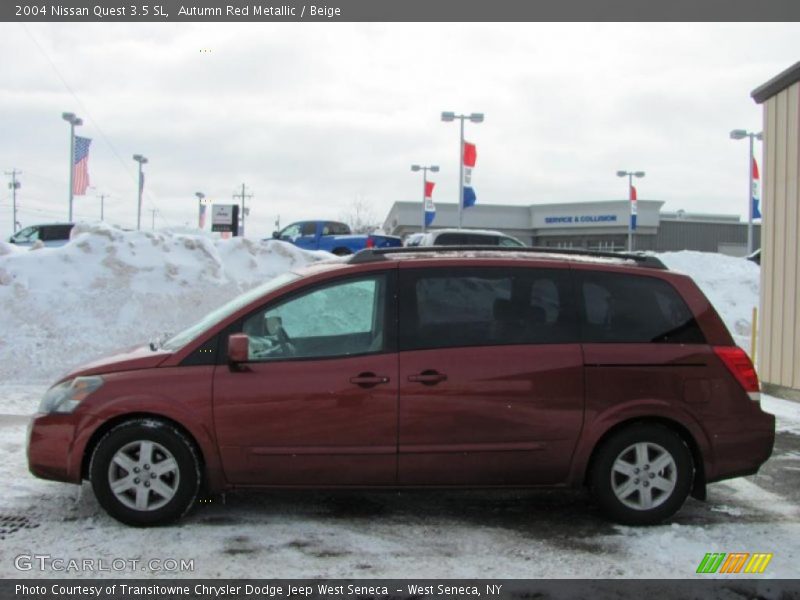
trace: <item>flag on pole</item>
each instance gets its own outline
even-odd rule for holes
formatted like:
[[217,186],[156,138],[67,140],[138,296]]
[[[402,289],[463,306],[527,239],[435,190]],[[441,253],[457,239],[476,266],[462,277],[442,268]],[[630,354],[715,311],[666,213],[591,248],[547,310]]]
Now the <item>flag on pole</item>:
[[631,215],[631,230],[635,232],[637,225],[637,191],[635,186],[631,185],[630,188]]
[[435,186],[435,182],[427,181],[425,183],[425,196],[424,200],[425,222],[426,227],[431,225],[435,218],[436,212],[435,206],[432,199],[433,190]]
[[88,157],[90,145],[92,140],[84,137],[76,136],[74,140],[73,184],[73,195],[84,195],[89,185],[88,162]]
[[465,141],[463,149],[463,195],[462,202],[464,209],[474,205],[476,201],[476,195],[471,183],[472,171],[475,165],[477,156],[476,145]]
[[759,172],[757,161],[753,157],[752,168],[752,174],[753,186],[751,196],[751,213],[752,219],[761,219],[762,215],[760,211],[760,198],[761,194]]

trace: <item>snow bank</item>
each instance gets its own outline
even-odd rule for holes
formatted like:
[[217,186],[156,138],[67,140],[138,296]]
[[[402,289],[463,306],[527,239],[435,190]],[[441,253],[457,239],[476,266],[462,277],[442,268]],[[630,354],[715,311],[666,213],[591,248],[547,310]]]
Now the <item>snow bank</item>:
[[[71,242],[60,248],[35,247],[28,249],[0,242],[0,382],[17,383],[49,382],[68,369],[116,349],[142,343],[161,333],[178,331],[236,295],[287,270],[332,256],[326,253],[310,253],[279,241],[260,242],[241,238],[221,240],[196,230],[167,230],[159,232],[128,232],[100,224],[75,226]],[[688,251],[659,255],[669,268],[689,274],[698,283],[720,313],[740,346],[749,349],[752,307],[757,305],[759,268],[745,259]]]
[[144,342],[166,331],[177,332],[236,295],[285,271],[331,256],[326,253],[310,253],[278,241],[258,242],[241,238],[218,240],[202,234],[192,235],[173,232],[127,232],[104,225],[77,225],[67,246],[0,252],[0,381],[16,382],[49,381],[67,369],[115,349]]
[[719,254],[689,251],[682,251],[659,254],[658,256],[669,269],[687,274],[696,282],[718,311],[735,340],[737,344],[749,352],[752,327],[752,309],[759,304],[759,266],[748,260]]

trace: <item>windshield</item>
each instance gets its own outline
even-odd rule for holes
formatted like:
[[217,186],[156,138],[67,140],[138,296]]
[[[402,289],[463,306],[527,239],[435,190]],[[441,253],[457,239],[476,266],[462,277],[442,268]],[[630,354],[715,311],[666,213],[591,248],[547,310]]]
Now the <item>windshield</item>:
[[208,329],[231,315],[241,308],[260,297],[300,278],[298,274],[291,272],[287,272],[272,279],[263,284],[248,291],[209,313],[198,322],[170,338],[161,347],[172,352],[177,350],[196,338]]

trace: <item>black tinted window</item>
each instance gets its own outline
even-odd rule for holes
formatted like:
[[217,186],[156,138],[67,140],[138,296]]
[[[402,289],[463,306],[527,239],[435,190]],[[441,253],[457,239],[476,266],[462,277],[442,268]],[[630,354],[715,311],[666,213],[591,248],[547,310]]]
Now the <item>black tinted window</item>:
[[469,233],[445,233],[438,236],[435,242],[436,245],[463,245],[467,246],[476,245],[498,245],[498,240],[497,236]]
[[467,268],[463,269],[422,269],[401,272],[400,324],[401,350],[482,345],[570,343],[578,341],[577,326],[572,305],[568,272],[554,269]]
[[333,222],[326,222],[323,227],[322,235],[346,235],[350,234],[349,227],[343,223]]
[[677,292],[669,283],[657,278],[613,273],[594,272],[579,274],[583,313],[582,338],[583,342],[660,343],[705,343],[704,337],[691,312]]

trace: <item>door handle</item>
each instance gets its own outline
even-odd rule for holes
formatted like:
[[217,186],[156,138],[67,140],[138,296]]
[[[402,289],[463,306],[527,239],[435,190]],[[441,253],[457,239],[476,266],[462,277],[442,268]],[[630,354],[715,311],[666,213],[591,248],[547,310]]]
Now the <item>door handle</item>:
[[413,382],[421,383],[425,385],[434,385],[447,380],[447,375],[438,372],[434,370],[426,370],[419,374],[408,376],[408,381]]
[[390,379],[389,377],[376,375],[370,372],[366,372],[350,378],[349,381],[354,384],[366,388],[373,387],[377,385],[389,383]]

